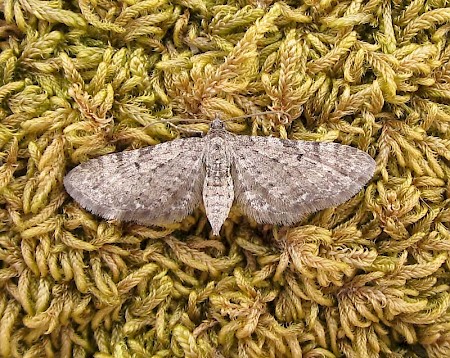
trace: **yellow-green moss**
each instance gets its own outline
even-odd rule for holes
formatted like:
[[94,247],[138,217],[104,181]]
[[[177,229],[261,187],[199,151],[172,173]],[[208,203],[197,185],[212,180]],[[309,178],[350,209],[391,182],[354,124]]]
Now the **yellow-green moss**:
[[[0,2],[4,20],[0,20],[0,357],[333,357],[450,357],[450,164],[450,10],[448,0],[382,1],[216,1],[189,0],[67,1],[7,0]],[[212,237],[204,215],[199,209],[181,223],[157,229],[100,220],[77,206],[66,194],[61,181],[69,168],[89,158],[129,148],[148,146],[177,137],[177,131],[156,121],[171,118],[212,118],[216,112],[227,118],[270,109],[287,113],[256,117],[243,123],[229,123],[234,132],[312,140],[333,140],[365,149],[378,161],[377,173],[364,191],[343,205],[314,214],[291,229],[257,226],[234,209],[219,238]],[[206,124],[187,124],[188,128],[206,130]]]

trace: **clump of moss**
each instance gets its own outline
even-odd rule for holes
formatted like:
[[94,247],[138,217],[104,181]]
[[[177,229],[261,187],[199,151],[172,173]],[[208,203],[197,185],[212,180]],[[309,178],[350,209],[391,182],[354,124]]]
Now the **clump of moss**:
[[[5,357],[265,357],[380,357],[450,357],[449,264],[450,236],[450,11],[445,0],[385,1],[243,1],[235,2],[136,0],[114,2],[11,0],[2,2],[0,32],[0,356]],[[101,220],[78,207],[66,194],[61,181],[68,169],[86,159],[121,150],[146,146],[175,138],[179,132],[157,121],[170,118],[213,118],[216,113],[226,118],[267,110],[283,111],[285,115],[272,114],[229,125],[234,132],[312,140],[332,140],[367,150],[377,161],[377,172],[365,190],[343,205],[313,214],[291,229],[257,226],[234,209],[219,238],[212,237],[204,215],[199,209],[181,223],[158,229]],[[187,124],[188,128],[207,129],[206,124]]]

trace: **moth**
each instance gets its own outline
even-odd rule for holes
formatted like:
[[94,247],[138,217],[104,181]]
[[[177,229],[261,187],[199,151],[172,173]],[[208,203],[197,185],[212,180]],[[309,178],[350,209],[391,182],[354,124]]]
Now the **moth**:
[[259,223],[291,225],[301,220],[306,214],[343,203],[359,192],[373,175],[376,162],[366,153],[353,147],[339,144],[282,139],[271,137],[236,135],[226,130],[224,122],[217,117],[212,122],[208,133],[203,137],[183,138],[144,148],[110,154],[86,161],[73,169],[64,177],[65,189],[82,207],[103,218],[130,221],[145,225],[159,225],[180,221],[197,207],[202,201],[214,235],[219,235],[221,228],[228,216],[233,203],[237,204],[244,214]]

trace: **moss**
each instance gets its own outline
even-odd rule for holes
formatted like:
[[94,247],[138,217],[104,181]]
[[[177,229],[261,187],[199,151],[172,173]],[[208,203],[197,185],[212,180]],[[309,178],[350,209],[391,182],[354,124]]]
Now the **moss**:
[[[312,1],[300,2],[242,1],[236,2],[144,0],[119,2],[4,0],[0,32],[0,356],[5,357],[206,357],[380,357],[450,357],[450,311],[449,262],[450,238],[450,10],[446,1]],[[224,119],[267,110],[283,111],[284,115],[272,114],[229,125],[234,132],[312,140],[332,140],[359,147],[376,158],[378,166],[374,178],[361,193],[343,205],[311,215],[293,228],[273,228],[254,224],[234,209],[219,238],[213,238],[201,208],[181,223],[158,229],[101,220],[78,207],[66,194],[61,181],[68,169],[84,160],[120,150],[147,146],[175,138],[179,132],[157,121],[173,118],[211,119],[218,112]],[[188,123],[185,128],[205,130],[208,125]]]

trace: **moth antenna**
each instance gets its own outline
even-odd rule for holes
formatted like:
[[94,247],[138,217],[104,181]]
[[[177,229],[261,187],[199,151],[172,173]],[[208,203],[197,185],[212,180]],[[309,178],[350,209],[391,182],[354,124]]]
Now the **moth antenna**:
[[210,121],[202,119],[186,118],[174,118],[170,119],[160,119],[151,123],[146,125],[143,129],[145,129],[153,125],[159,124],[161,123],[174,125],[173,121],[174,122],[182,122],[201,123],[205,123],[209,124],[211,122]]
[[[146,129],[151,126],[162,123],[170,125],[178,130],[183,131],[187,133],[194,133],[203,135],[204,133],[200,131],[196,130],[189,129],[178,126],[172,122],[203,123],[210,124],[211,120],[200,119],[194,118],[172,118],[170,119],[161,119],[153,122],[145,126],[143,129]],[[262,115],[273,114],[283,114],[287,115],[287,113],[283,111],[264,111],[260,112],[252,113],[251,114],[224,119],[222,120],[218,114],[214,115],[220,119],[224,122],[234,121],[243,119]]]
[[234,117],[222,120],[223,122],[234,121],[252,117],[263,115],[272,114],[281,114],[288,115],[286,112],[282,111],[262,111],[264,112],[259,112],[253,113],[246,115]]
[[178,131],[190,134],[192,135],[193,134],[198,136],[199,135],[203,137],[205,133],[203,131],[194,129],[187,128],[180,125],[177,125],[173,123],[169,123],[169,125],[173,127]]
[[212,122],[209,120],[193,118],[173,118],[173,120],[179,122],[196,123],[205,123],[209,124]]
[[151,126],[158,124],[166,124],[174,128],[179,131],[182,131],[186,133],[192,134],[194,133],[198,135],[199,134],[203,135],[204,133],[201,131],[182,127],[172,122],[182,122],[201,123],[205,123],[209,124],[211,122],[206,120],[201,119],[187,118],[186,119],[180,118],[173,118],[171,119],[161,119],[153,122],[143,127],[144,130],[150,127]]

